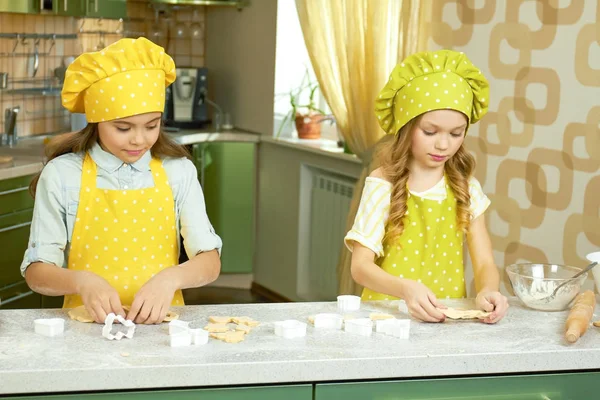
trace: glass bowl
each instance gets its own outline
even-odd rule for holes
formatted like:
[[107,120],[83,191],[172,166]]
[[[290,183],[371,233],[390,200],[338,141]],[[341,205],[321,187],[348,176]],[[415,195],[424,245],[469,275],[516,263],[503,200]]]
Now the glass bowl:
[[582,285],[587,278],[588,273],[584,273],[579,277],[561,287],[553,299],[547,299],[558,286],[568,280],[582,269],[580,268],[571,266],[552,264],[528,263],[508,265],[505,269],[515,293],[526,306],[533,309],[545,311],[561,311],[567,309],[580,291]]

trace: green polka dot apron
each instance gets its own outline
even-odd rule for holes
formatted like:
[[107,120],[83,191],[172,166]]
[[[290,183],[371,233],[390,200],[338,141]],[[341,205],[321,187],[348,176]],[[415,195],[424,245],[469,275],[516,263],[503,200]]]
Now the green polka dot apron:
[[[407,202],[408,209],[404,219],[404,231],[401,236],[384,242],[384,255],[375,262],[385,271],[394,276],[414,280],[422,283],[430,289],[439,298],[461,298],[466,296],[462,248],[463,242],[463,232],[457,228],[456,207],[456,199],[450,188],[446,185],[447,197],[443,200],[433,200],[422,198],[413,194],[409,195]],[[398,298],[365,288],[362,294],[362,300],[393,300]]]
[[[166,173],[159,159],[152,158],[150,165],[154,180],[155,186],[150,188],[130,190],[105,190],[96,187],[97,165],[87,153],[83,163],[79,202],[68,261],[68,268],[72,270],[89,271],[103,278],[118,291],[122,305],[131,305],[137,292],[149,279],[162,270],[178,263],[178,248],[173,194],[168,182]],[[73,308],[83,304],[79,295],[65,295],[63,308]],[[172,301],[172,306],[180,306],[184,304],[181,290],[177,290]]]

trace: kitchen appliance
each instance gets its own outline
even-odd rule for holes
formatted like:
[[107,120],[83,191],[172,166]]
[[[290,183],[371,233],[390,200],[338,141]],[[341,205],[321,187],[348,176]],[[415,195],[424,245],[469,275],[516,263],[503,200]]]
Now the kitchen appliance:
[[174,83],[167,88],[166,93],[165,111],[163,116],[164,124],[168,126],[186,129],[195,128],[201,128],[207,125],[211,122],[208,118],[207,89],[207,68],[177,68],[176,73],[177,77]]

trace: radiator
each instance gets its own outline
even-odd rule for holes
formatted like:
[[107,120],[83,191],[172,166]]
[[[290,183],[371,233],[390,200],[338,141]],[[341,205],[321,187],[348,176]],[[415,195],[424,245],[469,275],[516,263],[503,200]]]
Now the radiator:
[[346,220],[352,197],[355,181],[345,177],[338,176],[325,172],[318,172],[312,173],[312,185],[310,197],[310,224],[307,231],[308,257],[304,258],[308,263],[302,269],[306,275],[304,281],[307,284],[304,289],[303,297],[310,301],[330,301],[336,299],[338,282],[336,268],[346,231]]

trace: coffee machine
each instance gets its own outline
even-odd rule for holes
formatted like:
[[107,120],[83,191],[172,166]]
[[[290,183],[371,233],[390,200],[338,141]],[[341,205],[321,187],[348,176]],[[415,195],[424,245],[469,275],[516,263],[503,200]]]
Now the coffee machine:
[[176,80],[167,88],[166,93],[165,109],[163,119],[165,126],[174,127],[184,129],[201,128],[209,124],[207,105],[205,100],[207,96],[207,68],[176,68]]

